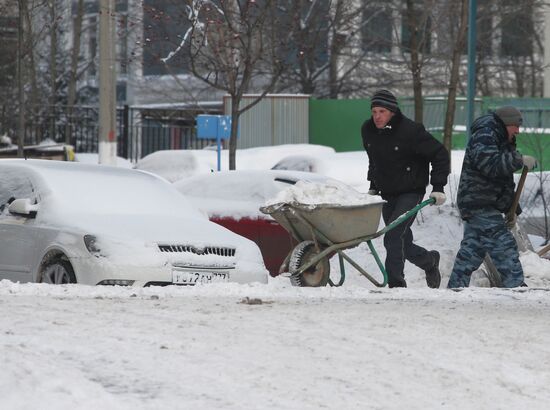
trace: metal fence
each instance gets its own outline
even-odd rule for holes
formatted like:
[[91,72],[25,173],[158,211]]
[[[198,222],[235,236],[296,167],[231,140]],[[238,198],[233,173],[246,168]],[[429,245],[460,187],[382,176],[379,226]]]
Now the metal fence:
[[[163,108],[142,106],[126,106],[117,108],[117,145],[118,155],[135,162],[147,154],[160,150],[181,149],[199,149],[217,143],[213,140],[203,140],[196,137],[195,123],[196,115],[205,113],[221,114],[221,105],[204,112],[204,107],[198,108],[167,106]],[[67,142],[75,147],[75,152],[98,152],[98,137],[99,111],[98,107],[69,107],[65,106],[45,107],[30,108],[25,119],[24,142],[26,146],[38,144],[48,138],[59,143]],[[300,114],[307,117],[309,122],[309,143],[328,145],[342,151],[362,149],[358,132],[363,121],[368,117],[370,104],[368,100],[318,100],[310,99],[308,109]],[[543,129],[550,129],[550,99],[534,98],[482,98],[475,101],[475,114],[478,115],[493,110],[502,105],[513,105],[519,107],[524,116],[524,127],[543,128],[536,133],[550,133]],[[424,98],[424,123],[430,131],[442,130],[447,100],[442,96],[432,96]],[[17,118],[10,107],[0,105],[0,136],[5,135],[11,137],[13,144],[17,144]],[[454,126],[463,126],[465,131],[467,111],[465,98],[457,98]],[[402,110],[408,117],[414,117],[414,101],[405,98],[399,101]],[[257,134],[249,146],[265,145],[266,143]],[[270,144],[290,143],[280,139]]]
[[[196,139],[195,122],[195,114],[173,109],[145,109],[126,106],[117,108],[117,155],[135,162],[147,154],[160,150],[179,149],[200,149],[212,144],[216,141]],[[58,143],[68,143],[74,146],[75,152],[90,153],[98,153],[99,117],[99,107],[78,107],[56,106],[51,109],[31,110],[25,119],[24,140],[24,146],[36,145],[48,139]],[[10,116],[4,106],[0,108],[0,135],[9,135],[15,145],[17,142],[17,119]]]

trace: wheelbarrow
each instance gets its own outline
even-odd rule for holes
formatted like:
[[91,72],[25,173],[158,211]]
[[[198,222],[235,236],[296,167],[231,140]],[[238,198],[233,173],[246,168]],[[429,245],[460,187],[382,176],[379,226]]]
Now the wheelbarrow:
[[[388,278],[384,265],[381,261],[371,241],[409,219],[425,206],[432,204],[436,201],[430,198],[417,205],[382,229],[378,230],[384,201],[361,205],[307,204],[292,202],[284,202],[261,207],[260,211],[271,216],[291,234],[299,242],[289,253],[282,264],[280,272],[290,272],[290,282],[296,286],[307,286],[311,287],[326,286],[341,286],[345,280],[344,259],[377,287],[383,287],[387,285]],[[383,281],[378,281],[343,251],[354,247],[365,241],[383,275]],[[330,258],[338,253],[340,266],[340,278],[338,282],[333,282],[330,277]]]

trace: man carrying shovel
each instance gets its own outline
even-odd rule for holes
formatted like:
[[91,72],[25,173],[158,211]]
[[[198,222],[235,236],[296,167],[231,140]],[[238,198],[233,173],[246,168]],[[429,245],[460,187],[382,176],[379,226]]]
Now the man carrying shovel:
[[523,271],[519,258],[518,248],[510,229],[515,224],[517,212],[510,214],[514,196],[514,185],[513,173],[523,167],[532,170],[537,164],[534,157],[520,154],[516,149],[515,139],[522,121],[522,115],[514,106],[504,106],[489,114],[482,116],[475,120],[471,127],[472,134],[467,146],[465,153],[457,197],[457,202],[461,217],[464,221],[464,236],[460,246],[448,284],[448,288],[468,287],[472,272],[479,268],[487,252],[501,276],[503,287],[510,288],[525,285]]

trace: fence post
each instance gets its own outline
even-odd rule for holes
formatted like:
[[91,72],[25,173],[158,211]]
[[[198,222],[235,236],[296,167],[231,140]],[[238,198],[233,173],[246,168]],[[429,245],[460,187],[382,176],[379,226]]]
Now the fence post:
[[122,132],[123,150],[123,154],[126,159],[130,158],[129,157],[129,118],[130,112],[128,104],[124,105],[123,114],[123,128]]

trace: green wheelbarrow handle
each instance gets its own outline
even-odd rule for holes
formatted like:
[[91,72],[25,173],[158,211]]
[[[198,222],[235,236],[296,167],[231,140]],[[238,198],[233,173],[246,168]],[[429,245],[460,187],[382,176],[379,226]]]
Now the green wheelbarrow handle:
[[415,207],[403,214],[392,222],[379,231],[369,237],[366,241],[373,256],[383,275],[383,281],[379,282],[377,281],[360,267],[354,265],[354,267],[372,282],[376,287],[383,287],[387,285],[388,280],[388,276],[384,265],[380,259],[372,243],[372,240],[384,234],[410,218],[424,207],[435,203],[435,198],[430,198],[415,206]]
[[388,231],[394,228],[402,223],[407,220],[418,212],[423,208],[427,206],[435,203],[435,198],[429,198],[424,201],[420,203],[410,210],[400,216],[393,221],[382,229],[374,234],[370,239],[373,239],[379,236],[384,234]]

